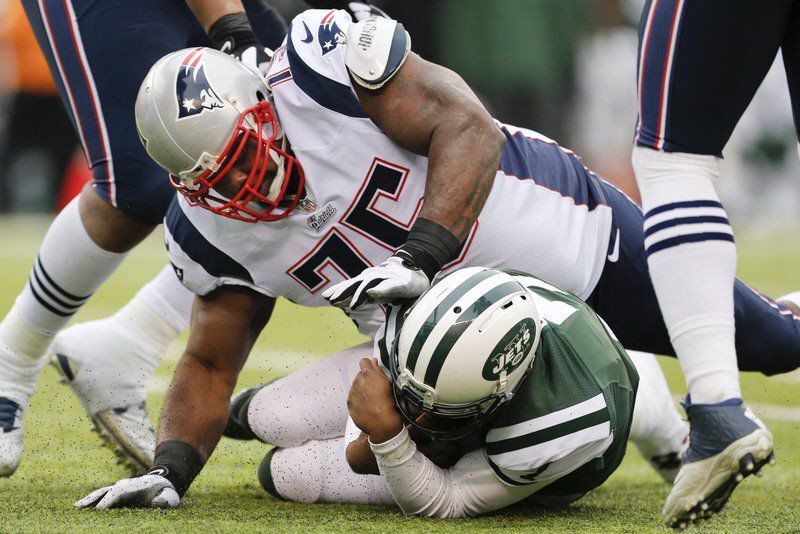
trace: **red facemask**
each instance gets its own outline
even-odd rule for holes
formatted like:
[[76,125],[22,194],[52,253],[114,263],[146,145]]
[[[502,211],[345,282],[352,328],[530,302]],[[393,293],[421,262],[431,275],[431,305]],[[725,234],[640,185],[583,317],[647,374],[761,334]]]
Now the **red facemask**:
[[[276,221],[287,217],[299,201],[304,183],[304,173],[297,159],[274,143],[278,130],[277,119],[269,101],[263,101],[242,113],[230,141],[215,162],[218,170],[208,169],[191,181],[191,185],[186,184],[174,175],[170,175],[170,182],[187,200],[192,207],[198,205],[221,216],[250,223]],[[245,149],[249,143],[255,143],[255,158],[245,183],[232,198],[228,199],[218,196],[212,188],[222,180],[245,154]],[[268,196],[260,192],[270,161],[270,150],[283,159],[283,173],[279,191]],[[268,138],[264,138],[264,125],[271,126],[272,135]],[[295,172],[297,179],[291,190],[287,190]],[[255,129],[245,126],[247,120]],[[279,167],[277,176],[281,175]]]

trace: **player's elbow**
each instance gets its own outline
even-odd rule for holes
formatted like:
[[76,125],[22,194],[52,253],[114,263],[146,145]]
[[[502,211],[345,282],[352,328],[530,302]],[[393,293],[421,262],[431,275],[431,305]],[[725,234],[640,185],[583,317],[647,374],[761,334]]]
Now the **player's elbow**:
[[483,107],[473,106],[469,109],[464,111],[458,118],[454,129],[461,137],[466,146],[471,147],[470,151],[477,159],[476,164],[484,165],[488,167],[496,167],[499,163],[501,155],[506,143],[505,137],[492,118]]

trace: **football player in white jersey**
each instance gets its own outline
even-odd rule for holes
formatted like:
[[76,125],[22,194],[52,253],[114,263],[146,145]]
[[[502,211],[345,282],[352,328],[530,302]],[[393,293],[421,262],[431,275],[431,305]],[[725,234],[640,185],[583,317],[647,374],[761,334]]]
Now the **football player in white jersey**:
[[[567,504],[602,483],[620,464],[628,436],[648,459],[658,455],[676,457],[689,429],[679,415],[654,356],[641,353],[626,353],[596,315],[580,300],[531,276],[475,267],[462,269],[437,281],[421,298],[391,308],[373,346],[359,346],[268,385],[249,388],[234,396],[226,436],[278,444],[264,459],[258,473],[264,489],[282,499],[301,502],[396,503],[405,513],[439,517],[473,516],[493,511],[534,495],[537,503]],[[674,464],[655,466],[669,482],[677,470]],[[346,399],[352,419],[345,437]],[[364,431],[359,437],[355,424]]]
[[[302,305],[345,305],[363,332],[372,335],[383,317],[377,301],[419,295],[437,272],[478,265],[526,271],[585,300],[602,316],[627,348],[674,355],[647,272],[639,207],[584,167],[575,155],[539,133],[494,121],[459,76],[410,53],[410,37],[396,21],[373,19],[354,24],[345,12],[310,10],[295,18],[284,45],[275,52],[265,83],[259,74],[213,50],[198,48],[164,56],[151,70],[140,89],[136,112],[138,131],[149,154],[170,173],[180,195],[165,218],[169,256],[182,282],[198,295],[193,311],[192,332],[165,403],[155,461],[158,470],[182,495],[211,453],[227,421],[228,399],[244,359],[280,295]],[[737,282],[736,297],[740,368],[772,374],[800,366],[800,323],[789,309]],[[752,462],[731,469],[721,486],[723,493],[771,459],[772,436],[760,428]],[[697,416],[713,419],[717,411],[690,405]],[[332,288],[333,283],[352,277],[354,281]]]

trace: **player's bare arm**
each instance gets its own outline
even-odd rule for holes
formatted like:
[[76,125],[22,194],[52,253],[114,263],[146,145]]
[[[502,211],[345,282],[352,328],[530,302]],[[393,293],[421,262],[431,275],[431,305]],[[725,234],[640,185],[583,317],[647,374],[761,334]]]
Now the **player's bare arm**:
[[[425,290],[442,266],[454,259],[484,206],[494,182],[505,138],[477,97],[459,76],[446,68],[427,62],[415,54],[407,52],[407,56],[388,81],[377,89],[365,86],[352,69],[353,85],[364,111],[391,140],[408,150],[429,158],[424,194],[424,204],[410,231],[406,242],[395,254],[380,265],[366,270],[357,276],[327,289],[322,295],[334,305],[355,309],[367,302],[385,303],[418,296]],[[370,35],[365,28],[361,34],[351,32],[350,40]]]
[[270,317],[275,301],[248,289],[228,285],[202,297],[197,297],[193,309],[189,341],[177,368],[166,397],[159,426],[158,442],[181,440],[193,446],[204,461],[210,456],[224,429],[228,414],[228,402],[242,366],[259,334]]
[[187,347],[179,362],[166,396],[161,418],[153,468],[144,476],[121,480],[112,486],[101,488],[75,503],[75,507],[103,509],[122,506],[175,507],[212,452],[222,434],[228,415],[228,399],[235,385],[239,373],[258,335],[270,317],[275,300],[242,287],[224,286],[205,296],[196,298],[192,312],[191,331]]
[[207,34],[212,25],[223,16],[236,13],[244,13],[244,8],[240,0],[186,0],[187,4],[190,8]]
[[465,239],[484,205],[492,185],[505,141],[504,137],[485,108],[463,79],[451,70],[426,61],[412,52],[395,76],[380,90],[374,91],[353,83],[363,108],[373,121],[393,140],[404,148],[429,158],[424,204],[419,217],[436,222],[451,232],[460,243]]

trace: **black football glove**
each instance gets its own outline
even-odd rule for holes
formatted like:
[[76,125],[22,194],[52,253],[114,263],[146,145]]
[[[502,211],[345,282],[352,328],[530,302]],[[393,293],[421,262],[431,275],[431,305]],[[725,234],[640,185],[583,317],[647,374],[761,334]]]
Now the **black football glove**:
[[210,28],[208,34],[215,48],[235,57],[244,63],[256,68],[265,75],[273,52],[261,44],[252,29],[244,12],[239,12],[226,15],[217,20]]

